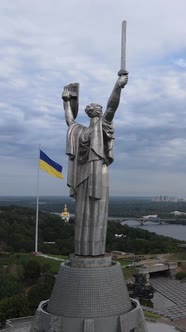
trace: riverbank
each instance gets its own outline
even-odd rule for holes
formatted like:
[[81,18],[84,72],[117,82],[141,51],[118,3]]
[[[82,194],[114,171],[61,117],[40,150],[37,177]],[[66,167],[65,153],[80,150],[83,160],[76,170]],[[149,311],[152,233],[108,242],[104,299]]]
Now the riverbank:
[[186,225],[165,224],[160,224],[152,222],[148,222],[143,225],[139,225],[141,224],[135,220],[130,219],[125,221],[124,222],[123,220],[122,225],[127,225],[131,227],[138,228],[140,228],[144,230],[149,230],[147,231],[152,232],[161,235],[166,236],[183,241],[186,241]]

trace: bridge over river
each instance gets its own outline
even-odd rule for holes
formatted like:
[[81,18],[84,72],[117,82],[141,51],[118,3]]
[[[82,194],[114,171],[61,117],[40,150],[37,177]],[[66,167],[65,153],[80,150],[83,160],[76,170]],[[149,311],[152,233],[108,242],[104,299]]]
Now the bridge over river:
[[[136,221],[140,223],[142,225],[146,224],[147,222],[151,222],[159,224],[169,224],[169,222],[176,222],[176,219],[171,218],[167,218],[159,219],[161,218],[153,219],[145,219],[142,217],[113,217],[109,217],[108,220],[111,221],[117,221],[121,223],[121,224],[125,224],[126,220],[128,222],[132,221]],[[185,218],[184,220],[186,220]]]

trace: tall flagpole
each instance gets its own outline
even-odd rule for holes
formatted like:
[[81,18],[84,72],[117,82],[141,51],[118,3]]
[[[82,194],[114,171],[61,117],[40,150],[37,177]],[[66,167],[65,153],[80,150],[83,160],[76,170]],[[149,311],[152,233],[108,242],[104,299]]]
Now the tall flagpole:
[[40,144],[39,146],[39,151],[38,166],[37,182],[37,196],[36,211],[36,218],[35,233],[35,253],[39,252],[38,251],[38,222],[39,206],[39,170],[40,154]]

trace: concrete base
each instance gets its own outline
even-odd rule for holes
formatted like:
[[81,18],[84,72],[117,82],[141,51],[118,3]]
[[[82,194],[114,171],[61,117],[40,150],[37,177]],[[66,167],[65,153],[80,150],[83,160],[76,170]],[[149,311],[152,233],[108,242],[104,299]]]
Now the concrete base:
[[65,263],[68,264],[72,267],[85,268],[95,268],[102,267],[100,268],[111,266],[112,264],[112,259],[110,254],[100,255],[102,256],[78,256],[74,254],[71,254],[69,263]]
[[37,309],[34,322],[30,331],[33,332],[108,332],[147,332],[147,329],[142,310],[138,302],[129,298],[127,288],[123,276],[122,270],[119,263],[111,262],[108,266],[108,257],[105,261],[106,266],[100,267],[98,262],[95,258],[90,262],[88,257],[87,264],[90,267],[81,267],[81,263],[86,266],[86,262],[81,262],[82,257],[77,259],[73,265],[74,256],[72,261],[62,264],[53,289],[50,300],[41,303]]

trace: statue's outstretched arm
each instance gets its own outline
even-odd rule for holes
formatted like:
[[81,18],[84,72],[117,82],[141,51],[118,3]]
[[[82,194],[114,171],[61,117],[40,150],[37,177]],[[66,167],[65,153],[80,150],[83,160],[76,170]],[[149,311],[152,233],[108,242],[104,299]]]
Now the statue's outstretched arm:
[[105,120],[111,122],[113,119],[115,112],[117,109],[119,105],[120,100],[121,90],[127,83],[128,79],[128,75],[121,75],[116,82],[116,83],[109,99],[107,105],[106,110],[103,116]]
[[78,99],[79,89],[79,85],[78,83],[74,83],[64,87],[63,93],[62,96],[65,113],[65,118],[68,126],[69,126],[74,123],[76,117],[78,112]]

